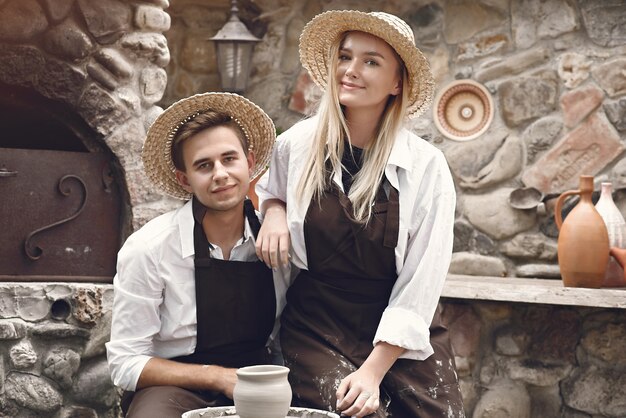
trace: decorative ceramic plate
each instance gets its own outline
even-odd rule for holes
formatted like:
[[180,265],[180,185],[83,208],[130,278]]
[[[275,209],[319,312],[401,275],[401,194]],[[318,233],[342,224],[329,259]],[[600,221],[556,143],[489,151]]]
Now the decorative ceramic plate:
[[[236,411],[234,406],[228,407],[216,407],[192,410],[183,414],[181,418],[204,418],[227,417],[237,418]],[[327,411],[305,408],[290,407],[287,418],[339,418],[339,415]]]
[[470,79],[455,81],[446,86],[437,96],[434,103],[434,121],[439,131],[448,138],[459,141],[466,141],[476,138],[487,130],[492,121],[494,113],[494,107],[491,95],[483,85]]

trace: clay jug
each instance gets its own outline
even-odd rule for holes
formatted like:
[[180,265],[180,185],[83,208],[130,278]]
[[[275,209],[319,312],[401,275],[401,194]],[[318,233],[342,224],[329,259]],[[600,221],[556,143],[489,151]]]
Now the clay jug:
[[[609,239],[609,247],[623,249],[626,245],[626,222],[620,211],[613,201],[612,192],[612,184],[609,182],[602,182],[600,199],[594,206],[603,219],[607,228]],[[611,255],[607,267],[603,287],[622,287],[626,286],[626,282],[624,274],[624,270],[615,257]]]
[[[609,242],[608,231],[602,218],[592,203],[593,183],[593,176],[580,176],[579,190],[573,190],[563,193],[557,200],[555,208],[555,219],[559,232],[557,248],[559,265],[563,282],[566,287],[581,287],[598,288],[602,286],[609,258]],[[566,198],[575,194],[580,195],[580,200],[563,222],[561,211],[562,206]]]
[[241,418],[285,418],[289,410],[292,396],[292,392],[287,378],[289,371],[287,367],[272,365],[257,365],[240,368],[236,371],[238,379],[234,389],[233,398],[237,415]]

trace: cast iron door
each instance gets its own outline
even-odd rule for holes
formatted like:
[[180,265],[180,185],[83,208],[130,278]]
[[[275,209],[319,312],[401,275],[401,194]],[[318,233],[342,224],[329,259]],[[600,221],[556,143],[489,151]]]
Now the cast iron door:
[[112,177],[108,156],[102,153],[75,152],[0,148],[0,268],[0,278],[4,280],[71,281],[110,281],[114,274],[116,257],[120,242],[121,204],[118,186]]

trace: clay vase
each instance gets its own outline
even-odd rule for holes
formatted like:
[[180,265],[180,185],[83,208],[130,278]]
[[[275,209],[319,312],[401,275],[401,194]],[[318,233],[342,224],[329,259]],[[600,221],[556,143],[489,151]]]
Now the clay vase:
[[291,403],[292,393],[287,377],[290,370],[286,367],[273,365],[258,365],[240,368],[236,371],[238,379],[234,389],[233,398],[237,415],[241,418],[286,418]]
[[[614,248],[623,249],[626,245],[626,222],[620,211],[613,201],[612,192],[612,184],[609,182],[603,182],[599,201],[594,206],[603,219],[607,228],[610,248]],[[623,267],[618,262],[613,255],[611,255],[607,267],[603,287],[622,287],[626,286],[626,281]]]
[[[555,221],[559,231],[557,247],[559,265],[564,286],[569,287],[578,287],[599,288],[603,284],[609,258],[609,242],[608,231],[602,218],[592,203],[593,183],[593,176],[580,176],[579,190],[572,190],[561,194],[557,200],[555,208]],[[573,195],[580,195],[580,200],[563,222],[561,211],[565,199]]]

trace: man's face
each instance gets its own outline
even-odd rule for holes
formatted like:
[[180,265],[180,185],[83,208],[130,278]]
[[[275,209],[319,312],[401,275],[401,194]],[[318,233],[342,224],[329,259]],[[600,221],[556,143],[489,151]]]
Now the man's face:
[[250,178],[254,165],[254,158],[252,153],[245,154],[240,141],[231,127],[218,126],[203,130],[187,139],[182,146],[182,154],[185,167],[185,171],[176,170],[176,176],[179,183],[186,191],[194,194],[203,205],[210,211],[220,211],[239,210],[241,204],[245,198],[249,188]]

